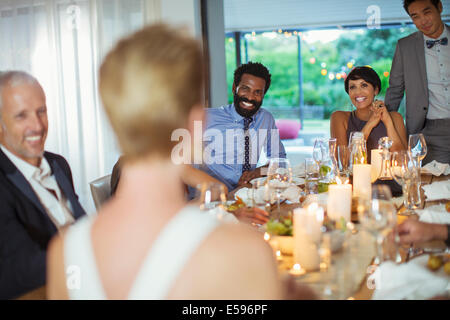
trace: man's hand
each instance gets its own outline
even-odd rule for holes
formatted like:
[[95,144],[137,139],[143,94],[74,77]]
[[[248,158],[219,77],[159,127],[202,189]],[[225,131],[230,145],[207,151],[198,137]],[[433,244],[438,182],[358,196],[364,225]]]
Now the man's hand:
[[448,238],[446,225],[426,223],[411,219],[408,219],[404,222],[398,226],[398,231],[400,238],[400,242],[403,244],[407,244],[417,242],[426,242],[432,240],[445,240]]
[[257,224],[262,225],[266,223],[269,219],[269,213],[259,208],[250,208],[246,207],[244,208],[240,208],[233,212],[233,213],[239,221],[251,224]]
[[238,186],[242,186],[250,182],[252,179],[257,178],[261,176],[261,172],[260,168],[258,168],[252,171],[245,171],[240,178],[238,182]]

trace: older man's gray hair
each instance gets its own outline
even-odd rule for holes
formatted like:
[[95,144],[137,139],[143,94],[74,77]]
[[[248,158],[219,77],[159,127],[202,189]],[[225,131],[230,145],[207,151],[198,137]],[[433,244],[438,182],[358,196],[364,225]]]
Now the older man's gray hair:
[[23,71],[17,71],[13,70],[13,71],[0,72],[0,119],[1,117],[1,112],[3,104],[3,96],[2,94],[3,88],[7,86],[14,87],[24,84],[35,84],[39,85],[37,79],[28,73]]

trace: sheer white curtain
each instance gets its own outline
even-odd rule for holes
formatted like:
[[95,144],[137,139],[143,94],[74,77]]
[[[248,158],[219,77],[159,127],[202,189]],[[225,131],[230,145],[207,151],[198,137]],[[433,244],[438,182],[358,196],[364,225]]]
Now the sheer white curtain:
[[23,70],[31,73],[40,81],[46,93],[49,119],[49,130],[46,150],[63,155],[71,166],[76,190],[85,209],[90,213],[95,211],[89,188],[89,182],[110,172],[120,153],[113,133],[101,106],[97,88],[98,70],[103,57],[119,38],[130,33],[148,23],[159,20],[160,10],[160,0],[152,0],[0,0],[0,70]]

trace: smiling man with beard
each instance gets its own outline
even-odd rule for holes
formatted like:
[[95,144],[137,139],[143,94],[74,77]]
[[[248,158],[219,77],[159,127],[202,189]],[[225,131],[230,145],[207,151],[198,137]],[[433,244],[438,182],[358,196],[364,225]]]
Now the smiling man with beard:
[[74,190],[71,171],[66,160],[62,157],[44,150],[48,129],[48,123],[45,93],[36,79],[27,73],[18,71],[0,73],[0,273],[0,299],[14,298],[45,284],[47,246],[51,237],[80,217],[86,215]]
[[261,176],[261,167],[256,168],[263,150],[267,158],[285,158],[286,154],[278,133],[274,119],[270,112],[261,107],[264,96],[270,87],[271,76],[267,68],[260,63],[249,62],[240,66],[235,70],[233,86],[234,103],[217,108],[210,108],[206,110],[206,126],[204,134],[206,162],[199,168],[226,184],[229,190],[233,190],[238,186],[248,183],[254,178]]

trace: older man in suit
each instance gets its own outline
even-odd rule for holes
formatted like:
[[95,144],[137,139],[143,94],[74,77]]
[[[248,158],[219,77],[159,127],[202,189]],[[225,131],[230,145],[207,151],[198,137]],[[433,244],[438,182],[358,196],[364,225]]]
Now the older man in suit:
[[428,153],[424,161],[425,163],[435,160],[444,163],[450,163],[450,48],[448,41],[450,34],[450,28],[443,23],[441,16],[443,9],[441,0],[404,0],[404,7],[419,31],[399,40],[396,49],[392,65],[389,86],[386,93],[385,103],[390,111],[397,111],[406,91],[406,125],[408,134],[423,133],[428,146]]
[[11,71],[0,74],[0,299],[14,298],[28,291],[44,285],[46,272],[46,251],[49,240],[60,230],[85,214],[74,191],[71,171],[65,159],[58,155],[43,151],[48,130],[47,109],[44,91],[36,79],[24,72]]

